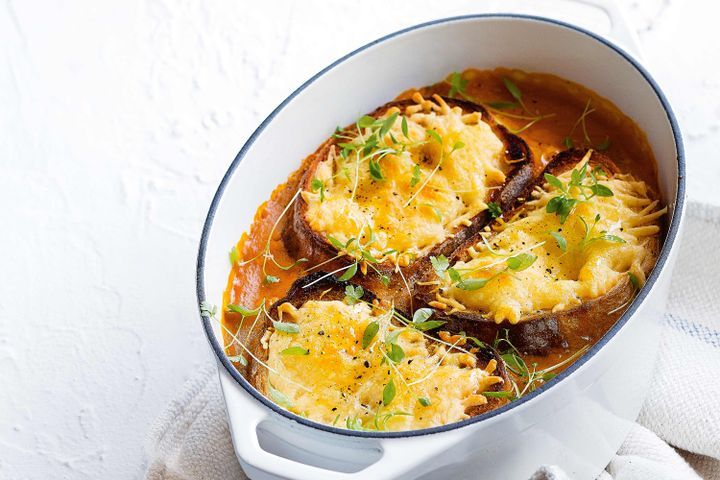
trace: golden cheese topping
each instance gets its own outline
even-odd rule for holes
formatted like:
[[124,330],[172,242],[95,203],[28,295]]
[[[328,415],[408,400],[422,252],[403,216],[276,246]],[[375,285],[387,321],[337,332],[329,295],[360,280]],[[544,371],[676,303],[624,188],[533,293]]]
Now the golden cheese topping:
[[[453,267],[463,280],[454,282],[446,272],[438,294],[438,303],[460,310],[469,309],[483,312],[497,323],[508,321],[513,324],[521,321],[523,317],[544,311],[560,311],[572,308],[587,300],[597,298],[609,292],[622,278],[631,276],[634,282],[644,282],[644,265],[654,252],[650,246],[654,236],[659,232],[658,218],[666,212],[666,208],[655,211],[658,202],[650,199],[646,183],[621,173],[609,179],[596,169],[600,195],[595,195],[587,186],[583,190],[590,198],[586,200],[577,186],[568,186],[573,174],[568,171],[557,177],[570,194],[567,198],[580,200],[562,224],[560,214],[548,211],[548,202],[562,193],[558,187],[548,183],[534,192],[534,199],[528,202],[519,214],[469,251],[471,258],[468,262],[457,262]],[[462,284],[469,279],[490,279],[483,287],[475,288]],[[574,170],[580,172],[587,157]],[[585,179],[592,180],[588,173]]]
[[[405,266],[415,257],[425,253],[485,209],[489,188],[503,184],[508,169],[504,157],[504,144],[478,112],[466,114],[459,107],[451,108],[437,95],[433,103],[417,94],[414,98],[418,104],[406,108],[404,112],[392,107],[373,125],[360,129],[363,134],[350,138],[341,138],[340,143],[317,168],[311,189],[302,193],[308,205],[305,218],[314,230],[345,244],[356,238],[365,250],[377,259],[390,258]],[[362,148],[378,137],[383,121],[389,120],[388,128],[376,145],[369,149]],[[360,259],[362,251],[356,245],[347,252]]]
[[[300,333],[287,333],[275,329],[266,340],[268,352],[268,396],[289,410],[321,423],[356,429],[405,430],[437,426],[468,418],[468,409],[488,402],[482,392],[503,379],[492,374],[497,364],[492,359],[485,369],[478,368],[476,356],[461,348],[429,339],[416,329],[395,326],[390,321],[391,312],[378,312],[364,302],[350,305],[340,301],[308,301],[299,309],[287,303],[278,308],[282,321],[296,323]],[[370,344],[363,348],[363,335],[371,322],[377,322],[378,329]],[[401,348],[403,355],[392,354],[392,342]]]

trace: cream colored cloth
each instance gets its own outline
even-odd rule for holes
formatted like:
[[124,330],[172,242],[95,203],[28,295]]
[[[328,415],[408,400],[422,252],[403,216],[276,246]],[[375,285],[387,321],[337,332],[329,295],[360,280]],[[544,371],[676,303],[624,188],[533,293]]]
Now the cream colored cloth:
[[[604,480],[631,480],[720,479],[720,260],[720,209],[692,203],[689,207],[679,256],[673,279],[668,310],[665,316],[658,363],[650,392],[635,427],[599,479]],[[215,366],[211,365],[201,371],[187,383],[182,394],[169,405],[150,432],[148,446],[149,467],[147,473],[148,480],[222,480],[247,478],[242,472],[234,455]],[[532,479],[564,480],[568,478],[558,467],[542,466]]]

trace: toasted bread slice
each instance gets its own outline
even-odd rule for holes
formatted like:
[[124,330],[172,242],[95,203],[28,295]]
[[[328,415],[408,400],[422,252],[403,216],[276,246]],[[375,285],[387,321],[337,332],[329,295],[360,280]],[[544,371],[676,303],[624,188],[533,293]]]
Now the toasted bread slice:
[[[608,156],[588,150],[573,149],[557,154],[533,185],[527,201],[508,213],[498,222],[466,243],[450,256],[446,264],[435,259],[437,272],[430,272],[417,284],[416,303],[429,305],[440,310],[439,316],[448,322],[448,330],[464,331],[488,342],[503,335],[502,331],[507,328],[510,339],[519,350],[528,354],[546,354],[555,347],[576,349],[598,339],[619,316],[655,263],[659,248],[660,221],[667,209],[659,209],[647,185],[628,174],[622,174]],[[587,327],[592,325],[592,335],[587,335]]]
[[409,267],[419,258],[451,252],[482,229],[490,219],[487,205],[493,202],[503,210],[510,209],[534,178],[531,152],[524,141],[496,122],[482,106],[466,101],[436,96],[428,101],[417,93],[412,99],[390,102],[330,138],[312,155],[301,183],[302,193],[293,206],[291,219],[283,232],[283,240],[288,250],[298,258],[306,258],[311,266],[334,259],[325,269],[332,270],[358,261],[387,276],[404,267],[406,276],[411,274]]
[[390,308],[383,307],[371,292],[357,290],[358,286],[319,272],[295,281],[286,297],[273,304],[268,313],[275,323],[266,318],[255,342],[255,355],[262,363],[255,360],[249,363],[251,384],[286,409],[320,422],[353,428],[395,430],[432,427],[464,419],[495,408],[508,400],[482,394],[509,389],[511,383],[498,353],[490,347],[479,349],[460,342],[449,343],[430,336]]

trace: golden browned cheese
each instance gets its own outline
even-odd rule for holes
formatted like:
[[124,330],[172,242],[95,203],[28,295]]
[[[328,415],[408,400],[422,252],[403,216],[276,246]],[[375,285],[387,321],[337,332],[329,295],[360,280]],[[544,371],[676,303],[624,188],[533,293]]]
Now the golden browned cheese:
[[[571,145],[602,149],[626,175],[617,175],[607,187],[640,201],[617,196],[609,203],[589,203],[579,208],[578,213],[592,224],[595,214],[602,214],[596,230],[612,231],[626,243],[596,242],[581,253],[569,253],[561,264],[539,259],[535,269],[518,273],[529,276],[519,282],[511,276],[496,279],[507,284],[510,297],[488,290],[487,298],[460,298],[466,293],[446,289],[444,295],[492,311],[496,320],[517,321],[525,312],[551,305],[569,306],[610,289],[620,273],[632,271],[642,280],[637,267],[645,231],[618,230],[616,224],[643,218],[649,196],[644,190],[658,191],[654,157],[643,131],[615,105],[584,87],[552,75],[500,68],[491,70],[470,69],[462,72],[463,91],[451,91],[451,76],[438,84],[406,91],[397,98],[406,99],[419,91],[426,99],[436,94],[485,103],[496,121],[522,137],[532,150],[538,173],[555,154]],[[351,238],[378,238],[371,252],[378,258],[391,250],[417,255],[458,227],[459,219],[487,208],[485,192],[501,182],[505,171],[497,162],[499,143],[480,118],[470,121],[454,112],[422,116],[398,112],[407,119],[409,142],[417,145],[381,163],[385,180],[374,183],[367,167],[359,171],[357,186],[344,175],[323,176],[325,202],[319,202],[320,190],[302,193],[312,208],[312,227],[343,242]],[[387,382],[380,369],[373,369],[372,381],[352,383],[364,370],[334,353],[333,361],[309,355],[287,357],[281,351],[297,344],[312,351],[326,347],[318,337],[289,336],[267,330],[268,359],[282,375],[269,374],[270,383],[292,404],[291,410],[326,424],[337,420],[331,408],[343,409],[337,426],[349,419],[353,427],[374,425],[378,398]],[[287,219],[282,213],[299,188],[300,175],[306,170],[307,160],[258,209],[252,226],[238,243],[223,302],[255,307],[264,301],[267,306],[284,296],[292,283],[316,266],[303,263],[285,269],[299,259],[290,256],[280,237]],[[469,365],[448,367],[458,380],[452,388],[439,381],[436,385],[442,393],[422,417],[413,393],[398,384],[394,410],[411,413],[380,418],[384,428],[397,430],[445,423],[463,418],[462,406],[479,391],[470,385],[487,377]],[[498,248],[510,250],[532,247],[537,257],[561,256],[546,232],[557,227],[553,217],[542,215],[542,205],[551,193],[550,189],[531,201],[538,203],[537,213],[529,215],[523,235],[507,230],[498,232]],[[378,313],[338,302],[336,315],[322,314],[334,330],[353,326],[353,335],[337,337],[343,342],[357,341],[358,331]],[[358,403],[331,400],[329,388],[311,394],[297,385],[328,383],[327,378],[352,389]],[[419,367],[438,359],[438,347],[413,340],[414,333],[402,333],[399,342],[417,354]],[[574,352],[556,348],[543,357],[526,357],[526,362],[541,369],[569,358]],[[241,323],[241,316],[222,309],[224,327],[242,340],[253,322]],[[562,228],[569,244],[577,245],[585,227],[570,218]],[[284,312],[312,331],[323,319],[307,315],[310,309]],[[504,107],[502,103],[515,102],[504,81],[508,78],[520,88],[526,109]],[[421,179],[428,178],[438,163],[443,157],[444,167],[431,176],[432,189],[412,184],[417,164]],[[541,269],[550,269],[564,286],[556,291],[546,281]],[[337,171],[354,168],[351,155],[346,159],[332,158]],[[226,334],[227,354],[240,354],[244,351]],[[475,267],[494,261],[479,248]],[[429,125],[440,133],[441,146],[425,132]],[[655,219],[637,226],[658,228],[662,239],[662,225]],[[361,231],[369,218],[384,228]],[[396,138],[404,138],[400,120],[391,131]],[[588,326],[590,344],[600,337]],[[406,371],[411,378],[422,377],[419,369]],[[326,371],[344,372],[342,377],[325,376]],[[347,373],[360,368],[354,378]],[[452,151],[459,141],[464,146]]]
[[[568,187],[571,198],[581,200],[564,222],[556,213],[547,211],[548,201],[562,193],[559,188],[548,183],[534,191],[534,196],[517,215],[500,226],[495,234],[490,233],[472,249],[472,259],[452,265],[465,281],[472,279],[487,281],[482,288],[473,289],[463,288],[445,275],[437,298],[461,310],[466,308],[482,312],[498,323],[505,321],[515,324],[525,317],[542,311],[563,311],[607,294],[622,278],[630,274],[640,283],[644,283],[646,256],[654,254],[651,243],[659,232],[659,219],[666,212],[665,208],[657,209],[658,201],[648,197],[648,185],[628,174],[618,174],[609,179],[597,172],[598,184],[606,188],[608,196],[592,195],[590,199],[583,200],[579,187]],[[509,256],[533,263],[528,267],[517,271],[508,267]],[[571,182],[572,170],[556,177],[565,187]],[[585,161],[581,161],[574,170],[581,173]]]
[[[464,113],[460,107],[451,108],[441,101],[428,111],[411,107],[401,112],[396,106],[387,111],[377,124],[390,117],[395,119],[392,126],[380,141],[376,156],[368,160],[358,148],[343,156],[331,148],[326,159],[318,165],[315,178],[323,188],[302,192],[308,206],[306,217],[313,230],[346,244],[350,239],[358,239],[374,257],[382,260],[389,258],[406,266],[412,258],[421,256],[487,207],[485,202],[488,190],[503,183],[509,165],[504,161],[504,144],[482,118],[480,112]],[[348,144],[362,145],[371,134],[372,128],[361,128],[361,134],[343,140]],[[368,162],[377,160],[375,172],[368,168]]]
[[[283,321],[291,321],[299,327],[299,333],[287,333],[275,330],[267,335],[269,396],[289,410],[321,423],[380,430],[405,430],[438,426],[468,418],[466,411],[488,402],[482,392],[503,379],[493,374],[496,364],[494,360],[484,369],[477,368],[475,355],[426,338],[419,330],[392,324],[390,311],[373,311],[373,307],[361,302],[352,305],[339,301],[310,301],[297,309],[287,302],[278,309]],[[397,365],[389,359],[386,341],[392,337],[405,354]],[[379,327],[370,344],[363,348],[363,335],[370,322],[377,322]],[[388,403],[387,386],[391,381],[395,392]]]

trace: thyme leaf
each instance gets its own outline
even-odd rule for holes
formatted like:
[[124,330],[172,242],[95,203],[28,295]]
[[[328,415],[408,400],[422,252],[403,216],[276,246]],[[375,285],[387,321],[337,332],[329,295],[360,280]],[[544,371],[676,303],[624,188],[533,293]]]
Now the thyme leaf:
[[507,258],[506,263],[509,269],[515,271],[520,271],[524,270],[528,268],[539,258],[535,255],[527,253],[522,253],[511,257]]
[[379,330],[379,325],[377,321],[371,321],[366,327],[364,331],[362,341],[362,346],[365,350],[372,342]]
[[285,349],[280,352],[281,355],[309,355],[309,350],[301,347],[299,346],[293,346]]
[[283,322],[272,320],[273,325],[276,330],[284,333],[291,334],[296,334],[300,332],[300,328],[298,324],[294,323],[287,322]]
[[275,388],[272,384],[268,383],[268,389],[269,395],[274,402],[280,406],[284,407],[284,408],[288,409],[292,407],[292,403],[287,396]]
[[359,263],[355,262],[344,272],[342,276],[340,276],[338,280],[341,281],[347,281],[354,277],[357,272],[358,268],[358,264]]
[[420,182],[421,170],[420,165],[416,164],[413,169],[412,177],[410,183],[410,187],[414,187]]
[[444,273],[448,270],[449,266],[449,261],[443,254],[438,256],[430,256],[430,261],[435,272],[440,278],[444,278]]
[[235,363],[239,363],[243,366],[247,366],[248,364],[247,359],[242,355],[233,355],[227,357],[229,361]]
[[389,405],[393,400],[396,394],[396,390],[393,379],[391,378],[387,385],[384,387],[383,392],[382,401],[384,406]]
[[567,241],[560,233],[556,232],[550,232],[550,234],[556,241],[559,248],[562,252],[566,252],[567,250]]

